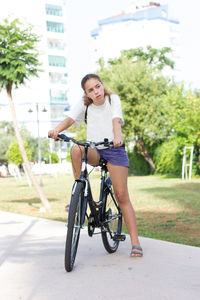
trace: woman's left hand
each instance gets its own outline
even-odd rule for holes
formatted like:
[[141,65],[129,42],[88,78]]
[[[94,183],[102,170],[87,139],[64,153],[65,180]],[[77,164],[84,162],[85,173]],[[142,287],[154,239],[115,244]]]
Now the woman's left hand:
[[123,141],[122,138],[114,138],[113,141],[114,147],[119,147],[123,145]]

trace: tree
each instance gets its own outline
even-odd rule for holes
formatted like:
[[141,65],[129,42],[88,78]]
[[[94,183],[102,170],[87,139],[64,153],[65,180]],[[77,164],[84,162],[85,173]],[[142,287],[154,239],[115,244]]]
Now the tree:
[[46,210],[50,211],[50,206],[48,201],[43,192],[32,173],[29,161],[25,151],[23,142],[20,133],[19,129],[14,105],[12,95],[12,90],[14,86],[17,88],[21,85],[25,83],[26,80],[33,76],[38,76],[39,68],[40,64],[38,60],[38,53],[36,49],[36,45],[39,41],[39,37],[33,33],[33,29],[30,25],[24,30],[22,25],[18,19],[11,21],[5,19],[0,25],[0,87],[6,89],[11,111],[14,129],[17,140],[21,154],[23,158],[24,164],[33,185],[38,193],[43,204]]
[[[6,153],[6,156],[9,163],[12,163],[17,165],[21,165],[23,163],[23,159],[21,155],[17,141],[18,140],[14,140],[10,145]],[[26,152],[27,156],[30,161],[31,158],[31,152],[29,146],[27,142],[24,142],[24,148]]]
[[[32,161],[38,161],[38,139],[37,137],[33,137],[32,135],[26,127],[26,126],[23,125],[20,129],[20,132],[23,140],[28,142],[30,148],[32,159]],[[44,160],[48,151],[49,145],[49,139],[45,137],[41,137],[43,138],[40,138],[41,150],[41,159]]]
[[134,62],[139,61],[145,61],[146,63],[159,70],[162,70],[167,66],[173,69],[174,67],[174,63],[167,55],[172,52],[171,48],[167,47],[164,47],[160,49],[153,48],[150,45],[146,47],[146,51],[141,47],[127,50],[123,50],[121,53],[121,57],[118,59],[108,61],[112,64],[112,63],[116,63],[116,62],[121,59],[126,58],[130,61]]
[[12,123],[7,121],[2,121],[0,124],[0,133],[4,132],[5,133],[9,135],[10,135],[14,136],[15,132],[14,134],[14,129]]
[[74,125],[72,125],[69,129],[70,132],[75,134],[76,135],[76,139],[79,140],[86,140],[86,124],[84,123],[80,123],[82,124],[78,127],[77,127]]
[[157,171],[161,173],[170,173],[182,175],[181,174],[183,151],[184,146],[194,146],[194,152],[193,167],[194,173],[199,174],[200,158],[199,154],[200,134],[200,99],[198,95],[194,92],[190,90],[186,92],[183,85],[181,86],[175,86],[170,90],[167,93],[164,97],[164,101],[168,107],[170,118],[168,121],[170,124],[171,130],[167,140],[156,150],[155,155],[156,162],[157,166]]
[[0,123],[0,163],[6,163],[7,161],[6,157],[6,153],[8,149],[9,146],[14,139],[15,138],[14,133],[14,129],[11,123],[6,121],[4,121]]
[[25,125],[22,125],[20,129],[20,133],[23,140],[27,142],[30,148],[31,153],[31,157],[32,161],[37,161],[38,155],[38,140],[37,138],[32,136],[32,135]]
[[51,161],[52,165],[54,163],[59,163],[59,158],[57,153],[56,152],[52,152],[52,153],[47,152],[46,155],[46,163],[50,163],[50,159],[51,157]]
[[6,153],[10,144],[12,143],[13,139],[13,137],[9,135],[4,134],[0,134],[0,163],[6,163],[7,159],[6,157]]

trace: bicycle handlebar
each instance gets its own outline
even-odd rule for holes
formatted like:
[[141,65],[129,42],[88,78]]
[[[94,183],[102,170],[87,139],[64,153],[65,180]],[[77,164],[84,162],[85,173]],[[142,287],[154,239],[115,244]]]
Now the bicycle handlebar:
[[76,144],[82,146],[88,146],[93,149],[98,146],[101,145],[103,145],[105,147],[109,147],[113,146],[113,142],[108,142],[110,141],[106,138],[101,142],[96,142],[98,143],[91,141],[81,142],[74,139],[74,138],[66,136],[65,134],[59,134],[58,137],[59,140],[62,140],[66,142],[70,142],[71,141]]

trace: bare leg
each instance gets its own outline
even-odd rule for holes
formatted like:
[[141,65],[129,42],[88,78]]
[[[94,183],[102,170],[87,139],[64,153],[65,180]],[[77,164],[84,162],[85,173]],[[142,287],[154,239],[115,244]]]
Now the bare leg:
[[[132,246],[135,245],[140,245],[139,241],[138,236],[135,213],[129,197],[127,185],[128,169],[127,167],[118,166],[108,163],[107,165],[110,174],[115,195],[122,212],[124,219],[126,225],[130,235]],[[135,254],[131,256],[141,256],[141,254]],[[138,249],[134,249],[137,250],[138,252]]]
[[[71,154],[72,162],[72,166],[73,170],[74,178],[77,179],[80,177],[81,171],[81,160],[84,154],[84,147],[75,145],[72,149]],[[96,166],[99,164],[99,160],[100,158],[98,152],[89,148],[87,157],[88,159],[88,163],[91,165]]]

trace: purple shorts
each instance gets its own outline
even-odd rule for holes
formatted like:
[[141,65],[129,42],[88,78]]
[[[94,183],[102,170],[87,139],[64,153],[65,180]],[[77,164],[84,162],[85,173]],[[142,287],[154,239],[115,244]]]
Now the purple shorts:
[[100,158],[103,158],[110,163],[114,165],[121,166],[129,167],[129,160],[125,149],[125,145],[122,145],[122,146],[114,148],[101,149],[97,149],[98,152],[100,156]]

